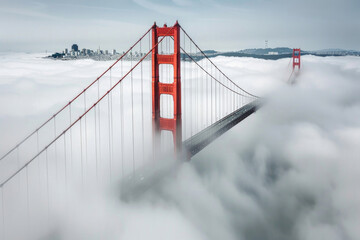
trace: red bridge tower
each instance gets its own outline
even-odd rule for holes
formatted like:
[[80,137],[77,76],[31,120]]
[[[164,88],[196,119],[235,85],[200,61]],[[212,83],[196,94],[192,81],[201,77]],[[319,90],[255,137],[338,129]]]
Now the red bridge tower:
[[293,62],[293,70],[297,65],[299,70],[300,68],[300,62],[301,52],[300,48],[296,48],[298,49],[293,49],[293,56],[292,54]]
[[[177,21],[173,27],[167,27],[166,24],[162,27],[158,27],[155,22],[152,31],[152,48],[153,46],[152,55],[152,105],[153,127],[153,133],[154,139],[153,143],[155,147],[154,151],[157,152],[159,147],[158,144],[160,143],[159,138],[161,131],[171,131],[173,136],[174,148],[175,154],[181,153],[182,147],[182,129],[181,106],[181,80],[180,57],[180,26]],[[161,117],[160,100],[160,95],[165,94],[172,96],[173,102],[173,118],[165,118]],[[158,53],[158,47],[157,45],[160,37],[172,37],[174,41],[174,50],[173,54],[162,55]],[[173,66],[174,74],[173,83],[163,83],[159,81],[159,66],[162,64],[169,64]]]

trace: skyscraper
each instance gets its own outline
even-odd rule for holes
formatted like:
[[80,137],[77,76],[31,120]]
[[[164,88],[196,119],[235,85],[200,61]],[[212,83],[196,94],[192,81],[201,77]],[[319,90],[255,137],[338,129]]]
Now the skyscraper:
[[73,44],[72,46],[72,50],[76,52],[77,50],[78,52],[78,45],[77,44]]

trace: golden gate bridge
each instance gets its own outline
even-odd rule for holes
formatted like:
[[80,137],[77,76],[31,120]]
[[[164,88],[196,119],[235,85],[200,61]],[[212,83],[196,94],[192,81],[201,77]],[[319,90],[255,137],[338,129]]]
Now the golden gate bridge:
[[[124,179],[146,183],[147,179],[140,169],[152,168],[161,160],[171,162],[188,161],[215,139],[253,113],[263,104],[263,100],[256,95],[245,90],[223,72],[204,52],[177,22],[174,26],[159,27],[155,24],[150,28],[118,59],[98,77],[14,147],[0,158],[0,175],[2,239],[20,239],[26,236],[40,234],[35,231],[37,224],[46,222],[53,211],[54,206],[63,201],[73,184],[85,187],[96,183],[120,181]],[[293,69],[300,68],[300,49],[293,49]],[[134,58],[134,51],[140,53],[141,58]],[[46,212],[45,216],[40,216],[39,212]],[[40,221],[31,221],[36,218]]]

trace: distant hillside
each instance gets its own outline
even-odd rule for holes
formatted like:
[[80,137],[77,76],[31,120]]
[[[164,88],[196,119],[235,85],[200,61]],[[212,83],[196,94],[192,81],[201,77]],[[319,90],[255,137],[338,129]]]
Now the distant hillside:
[[[285,47],[279,47],[275,48],[267,48],[247,49],[231,52],[218,52],[214,50],[207,50],[203,52],[210,57],[222,56],[235,57],[248,57],[275,60],[284,58],[288,58],[292,57],[293,48]],[[302,49],[302,55],[312,55],[325,57],[326,56],[360,56],[360,51],[351,50],[335,49],[323,49],[325,50],[307,51]],[[192,57],[196,58],[195,59],[199,60],[203,58],[201,54],[199,53]]]
[[309,51],[309,53],[320,54],[337,55],[343,56],[348,55],[359,55],[360,53],[360,51],[353,50],[335,49],[323,49],[321,50]]
[[211,54],[209,55],[214,54],[219,53],[217,51],[213,50],[205,50],[204,53],[207,54]]
[[264,48],[252,49],[246,49],[238,51],[240,53],[250,54],[261,55],[266,55],[270,53],[285,54],[292,54],[293,49],[284,47],[281,47],[277,48],[270,48],[262,49]]

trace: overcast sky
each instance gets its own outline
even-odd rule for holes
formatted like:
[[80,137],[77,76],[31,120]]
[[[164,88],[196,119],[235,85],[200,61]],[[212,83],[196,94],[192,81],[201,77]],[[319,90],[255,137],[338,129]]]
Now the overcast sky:
[[203,49],[227,50],[237,50],[247,48],[263,48],[265,40],[269,40],[269,47],[285,46],[290,47],[300,47],[307,50],[334,48],[339,48],[360,50],[360,19],[359,15],[360,5],[360,0],[206,0],[73,0],[52,1],[47,0],[0,0],[0,51],[25,51],[29,52],[50,51],[60,51],[74,43],[78,43],[79,47],[96,49],[100,45],[102,49],[113,49],[122,50],[128,47],[156,21],[160,25],[166,22],[171,25],[178,19],[180,23]]

